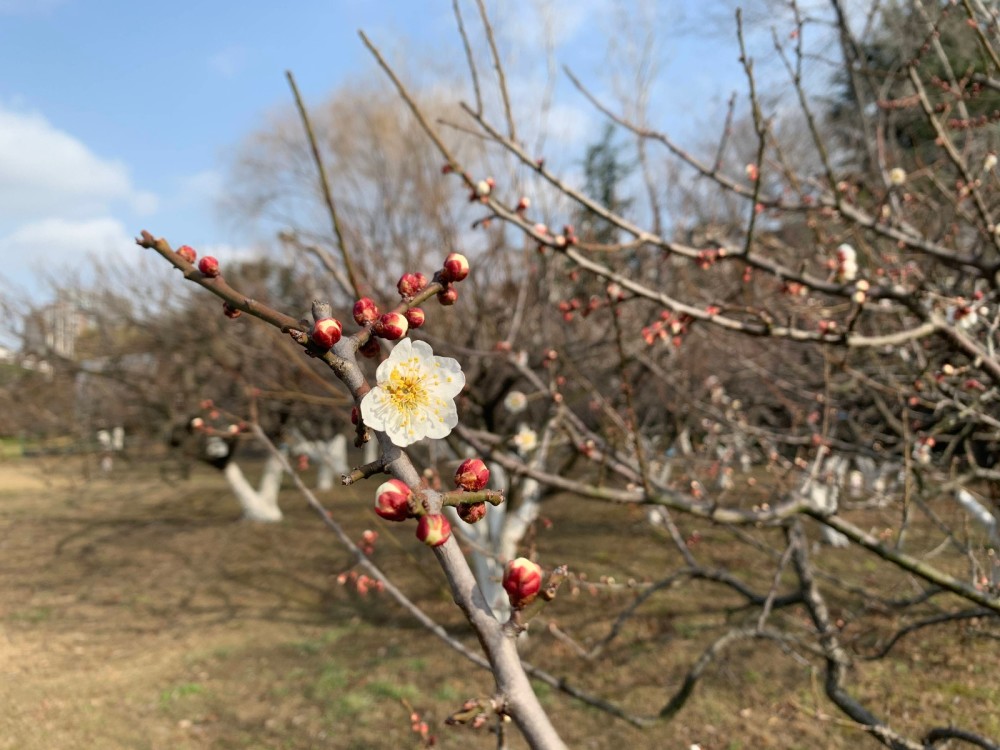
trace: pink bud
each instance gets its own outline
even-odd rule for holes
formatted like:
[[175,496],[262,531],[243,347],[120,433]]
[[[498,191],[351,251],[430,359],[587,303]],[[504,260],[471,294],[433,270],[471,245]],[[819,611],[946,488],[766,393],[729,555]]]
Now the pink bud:
[[465,279],[469,273],[469,262],[465,255],[457,253],[450,253],[444,261],[442,276],[446,281],[450,281],[459,282]]
[[205,256],[198,262],[198,268],[202,274],[208,277],[216,277],[220,275],[219,262],[214,256]]
[[453,287],[450,286],[439,291],[437,296],[439,303],[443,306],[450,306],[456,304],[458,297],[458,291]]
[[194,263],[197,256],[196,252],[191,246],[183,245],[176,251],[179,256],[189,263]]
[[487,508],[485,502],[476,502],[478,503],[462,504],[456,507],[457,513],[462,520],[469,524],[473,524],[479,521],[485,516]]
[[478,458],[470,458],[462,462],[458,468],[455,475],[455,482],[457,486],[466,491],[479,491],[486,487],[489,480],[490,474],[489,470],[483,461]]
[[509,561],[504,572],[502,584],[508,595],[512,606],[517,609],[525,606],[535,599],[541,587],[542,573],[540,566],[524,557]]
[[376,514],[389,521],[402,521],[412,516],[409,502],[412,492],[405,483],[397,479],[390,479],[379,486],[376,492],[375,509]]
[[363,297],[354,304],[353,311],[353,316],[357,324],[362,326],[374,321],[379,317],[378,307],[373,300],[367,297]]
[[389,340],[396,340],[400,339],[406,335],[408,328],[408,323],[405,316],[396,312],[389,312],[380,316],[375,325],[374,330],[376,335]]
[[416,295],[426,284],[426,278],[421,275],[410,273],[404,273],[397,282],[397,289],[402,297],[408,299]]
[[340,322],[333,318],[324,318],[315,322],[311,335],[312,341],[319,347],[323,349],[329,349],[341,339],[342,335],[342,326]]
[[241,316],[242,312],[238,309],[231,307],[228,302],[223,302],[223,311],[226,317],[231,319],[235,319]]
[[414,307],[407,310],[404,314],[408,322],[409,328],[414,329],[421,327],[425,321],[425,313],[420,307]]
[[419,540],[428,546],[435,547],[442,545],[450,538],[451,532],[450,524],[445,516],[438,514],[422,515],[418,522],[416,535]]
[[190,421],[190,425],[192,429],[197,430],[201,430],[204,426],[204,420],[199,417],[195,417]]

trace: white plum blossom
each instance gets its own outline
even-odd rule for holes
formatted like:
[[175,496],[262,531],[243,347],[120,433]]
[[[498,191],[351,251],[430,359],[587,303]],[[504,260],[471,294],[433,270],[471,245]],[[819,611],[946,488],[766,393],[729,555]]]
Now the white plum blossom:
[[513,436],[512,441],[519,453],[523,455],[531,452],[537,447],[538,441],[537,433],[533,429],[522,423],[518,428],[517,433]]
[[361,414],[365,425],[373,429],[385,432],[396,446],[405,447],[425,437],[440,439],[446,437],[457,424],[458,420],[454,399],[465,385],[465,375],[456,359],[435,356],[431,347],[426,342],[404,339],[396,345],[387,359],[380,364],[376,372],[376,385],[361,401]]
[[902,186],[907,181],[907,174],[904,169],[897,167],[889,171],[889,181],[894,186]]
[[842,283],[853,281],[857,276],[858,271],[857,254],[854,248],[848,244],[844,243],[837,247],[836,256],[837,265],[836,268],[837,279]]
[[503,404],[506,410],[513,414],[523,412],[527,406],[527,397],[523,392],[516,390],[512,390],[504,397]]
[[998,160],[996,155],[992,153],[988,153],[984,160],[983,166],[983,170],[986,172],[991,171],[997,164]]

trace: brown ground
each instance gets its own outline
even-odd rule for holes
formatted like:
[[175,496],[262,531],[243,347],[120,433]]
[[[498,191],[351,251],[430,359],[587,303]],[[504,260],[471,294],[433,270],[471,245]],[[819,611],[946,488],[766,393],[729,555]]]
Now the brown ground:
[[[288,520],[278,525],[242,524],[219,476],[204,468],[189,483],[165,484],[152,467],[120,467],[109,477],[86,480],[79,460],[36,459],[0,462],[0,750],[416,748],[404,703],[423,713],[444,748],[495,748],[490,737],[440,723],[468,697],[490,695],[490,676],[454,656],[382,596],[362,597],[335,582],[348,558],[291,489],[282,494]],[[642,732],[540,686],[539,693],[572,748],[686,748],[695,741],[705,749],[875,747],[822,698],[821,676],[767,644],[734,645],[712,668],[675,721]],[[664,593],[647,603],[600,660],[583,661],[544,631],[549,618],[580,640],[597,638],[609,624],[593,614],[618,610],[634,596],[631,591],[560,597],[540,618],[526,647],[527,657],[573,683],[637,712],[655,712],[723,622],[737,622],[736,600],[707,583]],[[952,721],[1000,737],[1000,687],[996,680],[1000,640],[974,637],[961,624],[913,635],[897,647],[890,661],[858,664],[849,687],[874,710],[911,733]],[[538,534],[542,560],[568,562],[576,571],[642,580],[666,570],[677,561],[638,515],[562,499],[551,506],[552,529]],[[323,499],[356,537],[368,526],[383,534],[374,558],[400,578],[405,591],[471,644],[464,623],[449,601],[433,558],[413,540],[408,526],[382,523],[368,511],[370,486],[355,493],[338,490]],[[874,560],[854,551],[830,563],[872,585],[884,571]],[[753,566],[718,549],[718,561]],[[701,529],[708,546],[713,530]]]

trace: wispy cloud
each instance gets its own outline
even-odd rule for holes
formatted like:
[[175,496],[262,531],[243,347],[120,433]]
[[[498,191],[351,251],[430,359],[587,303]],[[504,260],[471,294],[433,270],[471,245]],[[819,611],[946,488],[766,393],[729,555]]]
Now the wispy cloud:
[[73,136],[55,127],[42,115],[0,108],[0,223],[31,220],[54,215],[73,219],[106,212],[111,204],[120,203],[141,214],[147,214],[155,210],[157,201],[154,195],[137,189],[133,184],[126,166],[118,161],[105,159],[95,154]]

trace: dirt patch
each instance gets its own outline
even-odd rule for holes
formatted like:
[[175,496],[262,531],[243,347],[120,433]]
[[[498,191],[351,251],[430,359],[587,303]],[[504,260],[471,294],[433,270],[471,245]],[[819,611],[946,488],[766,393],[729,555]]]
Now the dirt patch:
[[[293,491],[282,493],[286,522],[270,525],[243,524],[220,476],[204,469],[186,483],[164,484],[153,467],[121,467],[109,477],[85,477],[81,465],[0,464],[0,704],[0,750],[259,748],[418,748],[408,720],[410,705],[429,722],[441,748],[496,747],[495,738],[441,725],[444,717],[468,698],[491,695],[490,675],[462,661],[386,600],[337,584],[349,560]],[[878,746],[834,713],[807,662],[767,644],[749,643],[732,647],[708,671],[689,703],[673,721],[642,731],[539,685],[537,690],[570,745],[583,748],[677,748],[697,742],[705,749]],[[578,687],[642,713],[658,712],[705,646],[741,617],[738,600],[707,582],[667,590],[644,605],[600,658],[584,660],[546,628],[551,623],[581,643],[592,643],[607,633],[612,616],[636,596],[628,586],[582,586],[556,600],[536,622],[524,648],[526,658]],[[998,641],[976,640],[959,624],[908,638],[888,662],[856,664],[850,685],[855,694],[907,730],[951,719],[995,737],[1000,732],[994,710],[1000,699],[993,671],[1000,658]],[[563,498],[546,509],[552,531],[541,530],[536,541],[544,560],[564,561],[593,581],[612,574],[618,581],[655,579],[676,564],[667,546],[639,515]],[[433,558],[412,539],[412,528],[381,522],[370,514],[368,488],[329,492],[322,498],[355,537],[371,526],[382,535],[374,558],[397,577],[405,591],[473,649],[477,646],[451,602]],[[870,558],[826,552],[831,572],[882,575]],[[712,546],[714,530],[704,527],[702,544],[735,570],[759,563],[740,551]]]

